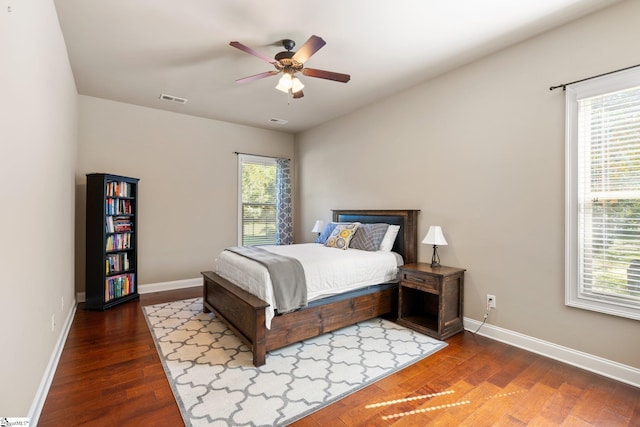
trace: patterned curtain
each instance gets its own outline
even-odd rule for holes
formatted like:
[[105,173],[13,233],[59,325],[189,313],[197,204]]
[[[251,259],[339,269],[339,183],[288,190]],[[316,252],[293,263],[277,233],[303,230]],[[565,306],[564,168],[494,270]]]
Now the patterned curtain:
[[279,245],[287,245],[293,243],[293,226],[292,211],[291,188],[290,165],[290,159],[277,158],[276,199],[276,243]]

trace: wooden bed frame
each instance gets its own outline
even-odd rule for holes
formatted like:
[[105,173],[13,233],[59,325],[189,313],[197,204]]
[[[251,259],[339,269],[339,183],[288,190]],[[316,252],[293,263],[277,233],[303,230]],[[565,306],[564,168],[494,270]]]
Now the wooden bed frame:
[[[265,310],[267,303],[211,271],[204,271],[203,276],[203,311],[215,313],[253,352],[253,362],[256,367],[266,364],[266,352],[365,320],[384,315],[394,314],[397,310],[397,285],[369,293],[347,296],[341,299],[329,298],[327,304],[317,300],[309,307],[277,316],[272,319],[271,329],[267,329],[265,323]],[[387,223],[401,225],[393,250],[401,254],[407,264],[417,262],[417,217],[419,210],[333,210],[333,220],[339,222]]]

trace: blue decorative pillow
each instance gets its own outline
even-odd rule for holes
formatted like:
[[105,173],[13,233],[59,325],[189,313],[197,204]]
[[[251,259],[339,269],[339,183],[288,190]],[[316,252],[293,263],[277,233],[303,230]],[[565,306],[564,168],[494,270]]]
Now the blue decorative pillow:
[[380,224],[361,224],[350,243],[350,248],[358,249],[368,251],[377,251],[386,233],[389,226],[388,224],[378,223]]
[[356,222],[352,223],[342,224],[337,224],[337,225],[327,240],[324,246],[345,250],[347,250],[350,242],[353,236],[356,232],[360,223]]
[[318,243],[325,244],[327,240],[337,225],[337,223],[333,222],[329,222],[324,228],[322,232],[314,242],[314,243]]

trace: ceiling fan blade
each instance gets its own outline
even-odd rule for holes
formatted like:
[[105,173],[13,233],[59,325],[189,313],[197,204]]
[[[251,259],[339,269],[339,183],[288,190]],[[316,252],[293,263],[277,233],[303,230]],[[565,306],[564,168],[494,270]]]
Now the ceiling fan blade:
[[301,72],[306,76],[319,78],[331,80],[344,83],[348,82],[350,79],[350,75],[328,71],[321,70],[308,68],[303,68]]
[[275,70],[271,70],[273,71],[269,71],[254,75],[239,79],[236,80],[236,83],[245,83],[253,81],[267,77],[275,75],[279,73],[279,71]]
[[299,91],[292,94],[294,99],[302,98],[304,95],[302,90]]
[[245,52],[255,56],[268,62],[274,64],[277,62],[276,60],[260,53],[236,41],[229,42],[230,46],[231,46],[241,50]]
[[320,37],[312,35],[293,56],[292,59],[300,63],[303,63],[307,60],[316,52],[327,43]]

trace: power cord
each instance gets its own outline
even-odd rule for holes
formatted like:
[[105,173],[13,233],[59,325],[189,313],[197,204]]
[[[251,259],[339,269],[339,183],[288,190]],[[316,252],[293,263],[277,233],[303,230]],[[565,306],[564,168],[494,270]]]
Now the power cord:
[[481,328],[485,323],[491,310],[495,308],[496,306],[495,301],[496,297],[493,295],[487,294],[487,302],[486,311],[483,317],[483,320],[479,327],[477,328],[475,332],[470,332],[475,335]]
[[490,309],[488,309],[485,314],[484,314],[482,323],[480,325],[476,330],[475,332],[471,331],[468,331],[475,335],[477,334],[477,333],[480,329],[485,323],[488,317]]

